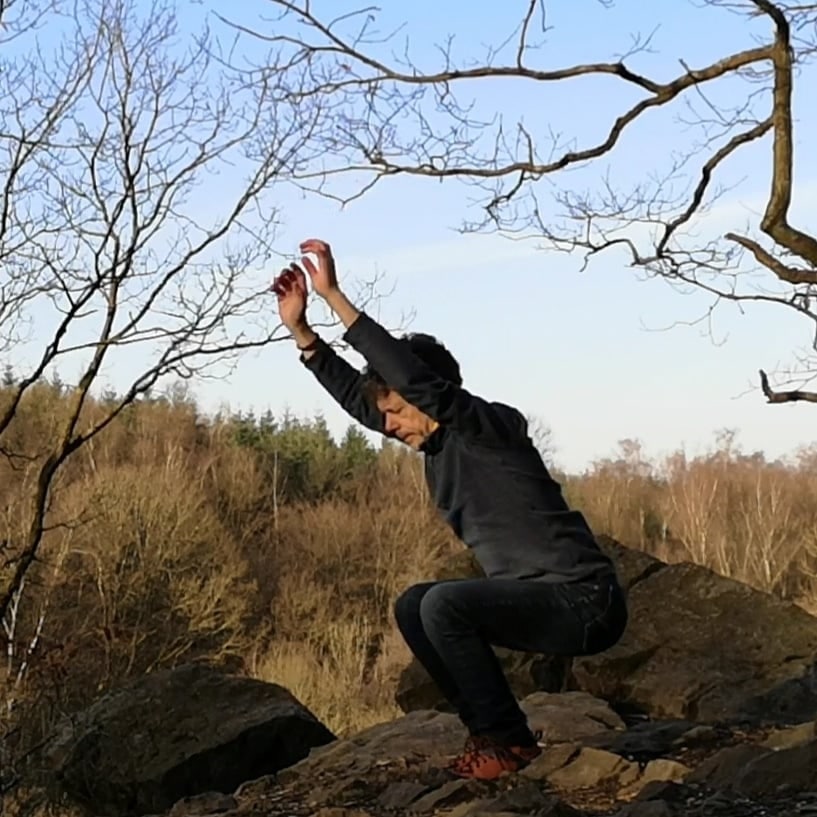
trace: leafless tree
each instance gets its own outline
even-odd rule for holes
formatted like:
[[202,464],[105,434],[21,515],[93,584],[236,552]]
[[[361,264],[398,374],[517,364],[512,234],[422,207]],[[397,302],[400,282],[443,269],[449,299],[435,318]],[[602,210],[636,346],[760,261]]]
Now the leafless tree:
[[[378,30],[378,10],[371,6],[340,15],[335,4],[301,0],[266,0],[272,19],[250,24],[224,16],[223,21],[244,34],[270,44],[269,70],[286,73],[290,80],[277,88],[279,98],[305,105],[321,105],[326,119],[313,135],[324,145],[322,165],[301,176],[301,183],[344,202],[361,195],[388,177],[406,176],[461,180],[477,187],[482,216],[463,225],[469,231],[497,230],[512,237],[535,237],[550,248],[583,253],[585,261],[613,247],[625,253],[625,263],[686,289],[710,293],[713,309],[719,302],[775,304],[811,321],[817,330],[817,236],[792,225],[790,215],[794,183],[792,93],[799,72],[814,56],[817,45],[817,4],[786,0],[701,0],[689,4],[689,14],[734,14],[734,24],[746,30],[747,47],[704,66],[692,66],[682,60],[676,77],[660,81],[631,68],[651,47],[650,38],[636,36],[627,53],[610,61],[572,65],[556,69],[540,67],[547,54],[536,36],[547,30],[547,0],[505,3],[513,36],[488,48],[485,57],[456,62],[450,40],[438,46],[438,66],[421,68],[397,33]],[[480,83],[514,82],[531,107],[544,108],[543,87],[591,76],[615,77],[633,100],[602,126],[603,137],[585,144],[529,129],[524,122],[477,115],[475,104]],[[683,155],[673,157],[670,168],[628,190],[609,181],[598,164],[612,158],[624,137],[655,111],[674,107],[682,109],[691,142]],[[728,159],[766,136],[770,142],[767,170],[772,182],[762,215],[747,226],[704,240],[697,229],[725,187],[723,172]],[[763,371],[760,384],[769,402],[817,401],[817,393],[789,388],[796,378],[790,372],[787,390],[774,390]],[[593,174],[591,192],[581,192],[560,181],[567,170]],[[812,348],[797,368],[802,381],[817,375]],[[365,177],[352,191],[337,192],[349,173]],[[614,0],[598,0],[597,14],[615,13]],[[721,82],[731,82],[729,96],[711,93]],[[755,28],[762,33],[756,43],[750,39]]]
[[[8,475],[30,484],[14,501],[12,534],[0,532],[0,619],[8,628],[17,614],[20,593],[47,531],[72,522],[53,517],[51,496],[65,462],[118,417],[135,400],[168,377],[187,378],[211,374],[243,352],[283,337],[266,295],[277,215],[268,198],[271,185],[298,161],[321,109],[313,105],[308,114],[271,94],[273,74],[249,78],[227,67],[227,56],[207,29],[190,29],[190,15],[177,16],[171,0],[6,0],[2,12],[0,71],[0,352],[9,352],[20,377],[0,398],[0,464]],[[37,400],[37,384],[59,366],[80,373],[43,438],[21,440],[15,433],[15,418],[26,401]],[[115,371],[119,396],[89,409],[89,399],[109,371]]]

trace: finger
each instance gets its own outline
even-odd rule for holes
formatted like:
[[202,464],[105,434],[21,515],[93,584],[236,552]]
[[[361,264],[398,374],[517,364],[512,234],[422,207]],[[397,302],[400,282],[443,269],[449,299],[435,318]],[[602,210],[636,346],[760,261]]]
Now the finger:
[[297,283],[305,296],[308,291],[306,276],[303,270],[299,265],[293,264],[293,267],[295,272]]
[[273,283],[273,290],[281,297],[288,295],[293,285],[293,279],[288,269],[283,269]]
[[302,252],[312,252],[321,255],[326,255],[331,254],[331,249],[329,244],[323,240],[311,238],[304,241],[299,245]]
[[288,280],[290,281],[293,288],[297,288],[301,294],[305,296],[307,291],[304,273],[296,262],[292,262],[287,270]]
[[302,257],[302,264],[308,273],[311,278],[313,278],[318,275],[318,270],[313,261],[307,257]]

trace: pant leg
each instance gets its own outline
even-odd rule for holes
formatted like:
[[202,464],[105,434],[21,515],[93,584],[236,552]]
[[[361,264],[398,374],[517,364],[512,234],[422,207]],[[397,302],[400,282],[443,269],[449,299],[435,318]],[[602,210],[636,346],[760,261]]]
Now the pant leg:
[[492,645],[533,652],[571,656],[595,651],[604,638],[616,640],[613,635],[603,635],[619,627],[615,617],[621,618],[621,610],[617,608],[616,586],[547,584],[533,581],[476,579],[434,585],[424,592],[420,605],[420,617],[425,635],[446,668],[448,677],[473,712],[470,728],[473,734],[486,734],[513,745],[526,745],[533,742],[533,736],[492,649]]
[[422,601],[428,591],[444,582],[426,582],[409,587],[399,596],[394,605],[396,623],[406,643],[415,657],[424,668],[445,698],[457,713],[464,725],[471,731],[474,716],[472,710],[463,697],[447,666],[425,633],[420,613]]

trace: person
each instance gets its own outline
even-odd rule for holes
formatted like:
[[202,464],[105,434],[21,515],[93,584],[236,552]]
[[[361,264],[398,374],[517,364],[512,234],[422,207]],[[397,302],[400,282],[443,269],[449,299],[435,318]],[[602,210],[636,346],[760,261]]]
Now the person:
[[[628,622],[626,601],[612,561],[601,551],[582,513],[569,507],[528,434],[526,419],[517,409],[481,398],[464,389],[458,362],[437,338],[421,333],[395,337],[363,311],[358,310],[340,289],[331,248],[325,241],[311,239],[301,243],[302,260],[281,271],[272,284],[281,317],[301,353],[301,362],[346,412],[368,428],[406,444],[423,455],[426,482],[439,512],[480,563],[486,578],[425,582],[408,588],[395,602],[394,613],[401,635],[469,731],[464,750],[446,768],[458,777],[490,780],[525,767],[541,753],[540,743],[510,688],[492,647],[563,656],[591,655],[606,650],[619,640]],[[311,328],[306,317],[309,277],[313,291],[324,300],[345,327],[344,340],[367,360],[363,371],[356,370]],[[538,360],[535,347],[510,351],[531,366]]]

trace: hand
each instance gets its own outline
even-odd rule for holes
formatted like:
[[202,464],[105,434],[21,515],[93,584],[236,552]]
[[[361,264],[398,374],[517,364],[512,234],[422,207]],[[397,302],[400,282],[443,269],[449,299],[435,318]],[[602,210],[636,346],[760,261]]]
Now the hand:
[[317,267],[309,257],[302,257],[302,263],[310,277],[313,289],[321,298],[326,298],[339,289],[337,279],[335,264],[329,244],[319,239],[309,239],[301,243],[300,248],[302,252],[314,254],[317,258]]
[[307,282],[304,272],[297,264],[293,263],[276,277],[271,286],[271,290],[277,295],[279,314],[284,325],[292,332],[299,328],[306,326]]

